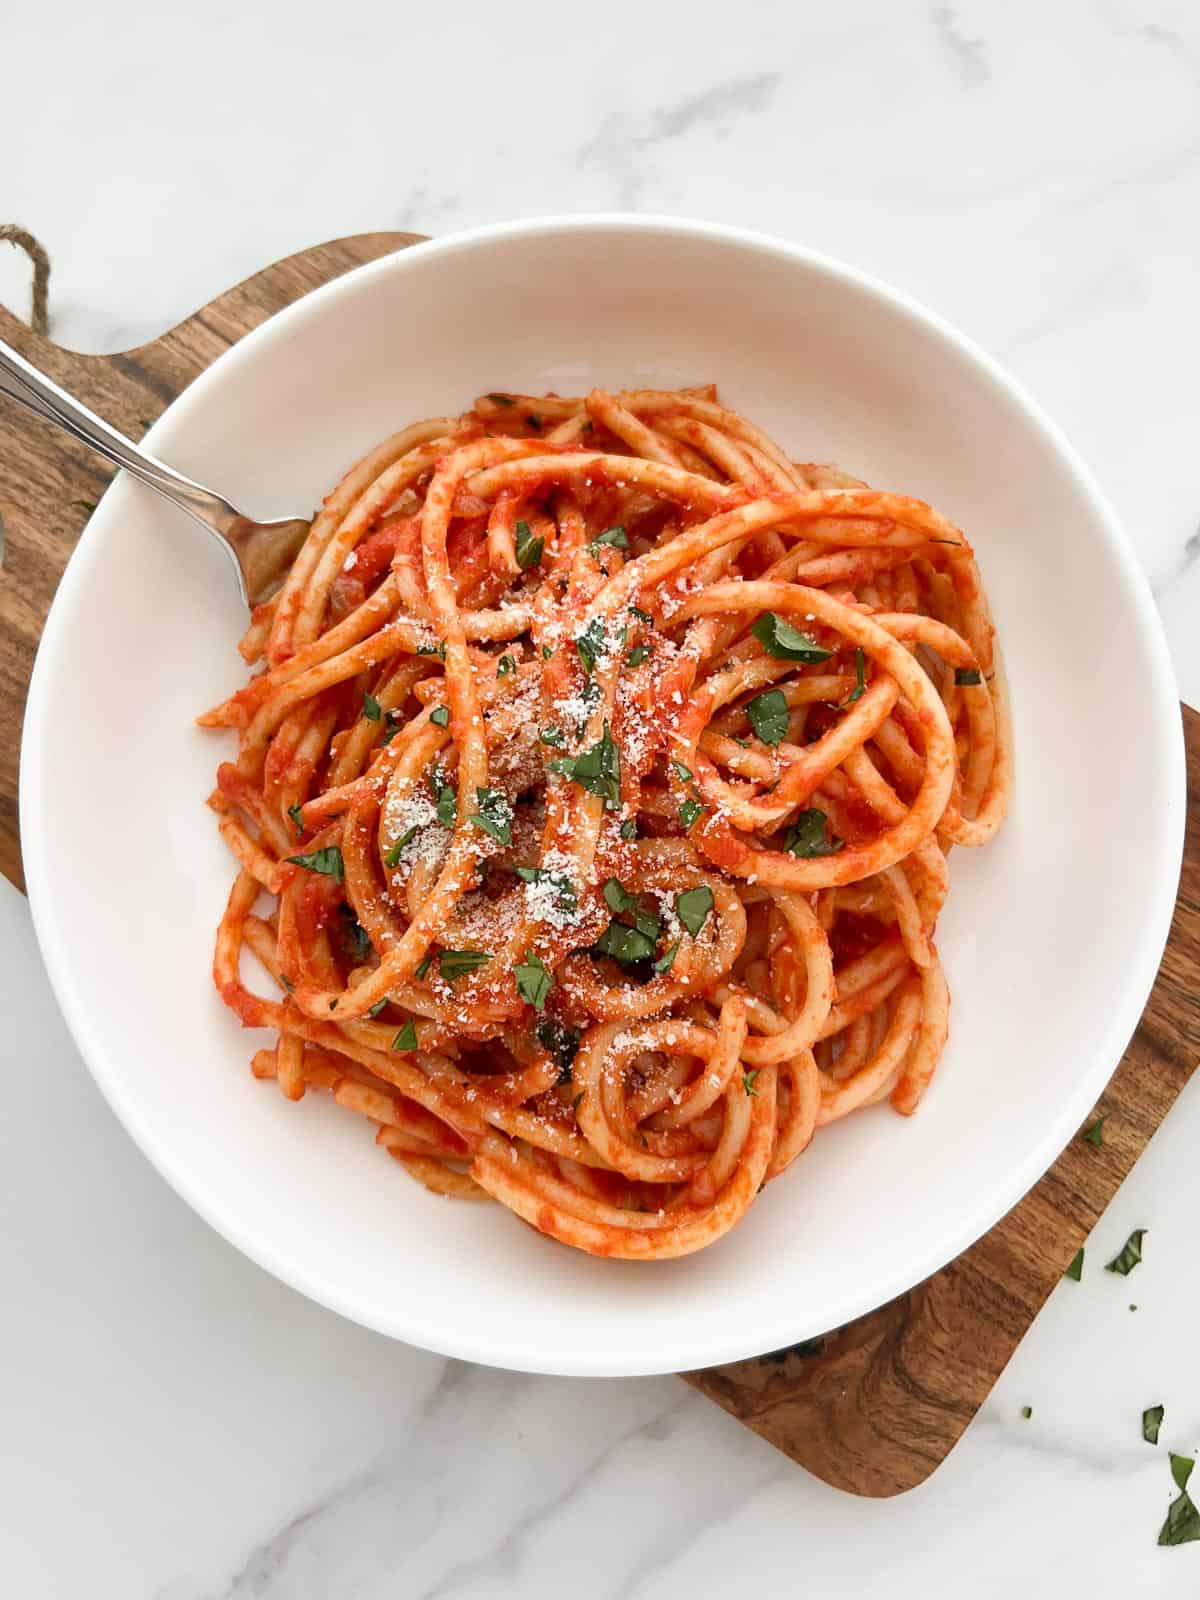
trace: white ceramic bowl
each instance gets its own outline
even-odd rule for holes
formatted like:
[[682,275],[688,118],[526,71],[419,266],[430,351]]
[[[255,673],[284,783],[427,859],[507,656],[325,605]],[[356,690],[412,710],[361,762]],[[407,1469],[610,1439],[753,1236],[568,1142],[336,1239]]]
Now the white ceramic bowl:
[[1061,434],[994,363],[943,323],[881,284],[796,246],[726,228],[635,217],[590,217],[496,226],[420,246],[351,273],[271,320],[206,371],[151,431],[150,448],[263,515],[307,510],[366,447],[408,419],[464,408],[479,391],[720,382],[721,393],[803,459],[835,460],[875,484],[922,496],[965,527],[978,550],[1007,661],[1014,708],[1017,784],[1008,826],[986,851],[953,853],[951,895],[938,933],[953,995],[951,1042],[931,1091],[911,1121],[881,1107],[828,1129],[731,1235],[697,1256],[658,1265],[598,1261],[552,1244],[496,1208],[432,1198],[374,1149],[367,1126],[314,1094],[297,1107],[249,1076],[247,1060],[264,1036],[242,1032],[210,986],[212,940],[234,869],[203,802],[228,743],[191,722],[243,678],[235,648],[244,620],[224,556],[185,519],[131,481],[118,480],[87,527],[45,627],[26,718],[20,803],[28,884],[45,962],[74,1037],[114,1110],[167,1180],[217,1229],[270,1272],[355,1320],[415,1344],[479,1362],[550,1373],[637,1374],[695,1367],[781,1347],[837,1325],[914,1285],[971,1243],[1021,1197],[1073,1134],[1115,1066],[1142,1010],[1167,933],[1181,853],[1184,785],[1179,709],[1149,590],[1112,514]]

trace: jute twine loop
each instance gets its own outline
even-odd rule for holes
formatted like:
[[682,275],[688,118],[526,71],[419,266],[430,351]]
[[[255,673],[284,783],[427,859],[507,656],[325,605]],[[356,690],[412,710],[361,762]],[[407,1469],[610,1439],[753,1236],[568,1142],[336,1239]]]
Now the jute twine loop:
[[32,282],[30,325],[37,334],[45,336],[48,331],[48,282],[50,271],[50,258],[41,243],[30,233],[17,224],[0,224],[0,241],[10,242],[24,251],[30,259],[33,271]]

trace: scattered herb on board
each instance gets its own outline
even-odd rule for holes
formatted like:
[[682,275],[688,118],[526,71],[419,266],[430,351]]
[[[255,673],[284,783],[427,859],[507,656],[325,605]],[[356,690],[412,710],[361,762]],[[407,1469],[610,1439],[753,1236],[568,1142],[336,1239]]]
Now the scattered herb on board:
[[1103,1132],[1103,1126],[1106,1120],[1106,1115],[1102,1115],[1092,1124],[1086,1130],[1082,1135],[1083,1140],[1096,1147],[1104,1145]]
[[362,716],[366,719],[372,721],[380,721],[382,717],[382,711],[379,700],[371,694],[365,694],[363,703]]
[[444,949],[438,953],[439,971],[443,980],[451,983],[461,977],[476,971],[492,959],[492,952],[475,949],[450,950]]
[[701,885],[677,895],[675,901],[675,910],[680,921],[693,938],[697,937],[712,911],[714,902],[711,889],[706,885]]
[[1085,1254],[1084,1247],[1080,1247],[1064,1273],[1064,1277],[1077,1282],[1081,1281]]
[[1141,1245],[1147,1229],[1136,1229],[1129,1237],[1126,1243],[1116,1257],[1106,1264],[1105,1270],[1125,1277],[1142,1261]]
[[1187,1491],[1187,1486],[1194,1464],[1194,1459],[1170,1453],[1170,1465],[1172,1477],[1180,1493],[1170,1505],[1166,1519],[1157,1539],[1158,1546],[1173,1546],[1200,1540],[1200,1514]]
[[519,568],[524,571],[540,564],[544,551],[544,538],[533,534],[528,522],[524,520],[517,520],[515,527],[516,538],[515,543],[515,553]]
[[542,1012],[554,981],[553,976],[535,952],[529,950],[524,961],[515,965],[513,969],[518,991],[524,1001],[534,1007],[535,1011]]
[[757,1090],[755,1086],[755,1081],[761,1069],[751,1069],[743,1073],[743,1088],[746,1096],[757,1097]]
[[1024,1420],[1030,1420],[1033,1414],[1031,1406],[1026,1405],[1022,1408],[1021,1415]]
[[745,708],[757,738],[771,746],[778,746],[786,735],[788,727],[788,708],[786,698],[781,690],[771,689],[752,699]]
[[308,854],[298,855],[286,858],[289,863],[295,864],[313,872],[333,877],[339,880],[344,879],[344,864],[341,849],[336,846],[328,846]]
[[791,660],[813,663],[827,659],[833,652],[818,645],[816,641],[773,612],[767,612],[758,618],[751,628],[751,633],[761,643],[768,654],[776,659]]
[[800,813],[786,835],[785,851],[801,858],[813,858],[825,856],[835,853],[842,848],[842,840],[835,838],[831,839],[826,836],[826,814],[818,808],[810,808]]
[[981,685],[982,675],[978,668],[956,668],[954,675],[954,683],[960,687]]
[[443,704],[436,707],[430,712],[430,722],[436,726],[444,729],[448,727],[450,719],[449,707]]
[[419,1047],[414,1019],[410,1018],[394,1037],[391,1047],[393,1051],[414,1051]]
[[1153,1446],[1158,1444],[1160,1428],[1164,1417],[1164,1408],[1162,1404],[1144,1409],[1142,1416],[1142,1438]]

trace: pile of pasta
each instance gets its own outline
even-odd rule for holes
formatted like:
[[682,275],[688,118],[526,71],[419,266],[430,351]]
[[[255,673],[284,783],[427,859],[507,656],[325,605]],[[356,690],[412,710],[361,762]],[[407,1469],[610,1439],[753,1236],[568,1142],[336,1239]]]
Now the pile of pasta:
[[[327,497],[279,593],[255,611],[241,650],[254,675],[200,723],[239,732],[238,759],[221,765],[210,805],[240,866],[217,937],[215,986],[246,1026],[276,1033],[251,1066],[292,1101],[318,1089],[377,1126],[376,1143],[434,1193],[498,1201],[543,1233],[596,1255],[638,1259],[680,1257],[724,1235],[827,1124],[882,1100],[909,1115],[928,1086],[948,1035],[948,991],[934,940],[952,845],[982,846],[1002,823],[1012,761],[989,616],[972,549],[960,530],[919,500],[875,490],[831,466],[797,462],[707,387],[564,397],[491,392],[464,415],[420,421],[378,444]],[[245,947],[277,985],[269,998],[241,975]]]

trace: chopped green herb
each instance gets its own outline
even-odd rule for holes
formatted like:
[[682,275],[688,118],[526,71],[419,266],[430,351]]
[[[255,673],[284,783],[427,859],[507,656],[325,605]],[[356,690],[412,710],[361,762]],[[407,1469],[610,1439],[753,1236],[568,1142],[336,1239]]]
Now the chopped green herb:
[[608,546],[628,550],[629,542],[624,526],[617,525],[604,531],[589,543],[588,549],[594,556],[601,547]]
[[365,694],[362,714],[365,719],[375,721],[381,720],[382,712],[379,700],[371,694]]
[[681,945],[682,941],[678,938],[668,949],[663,956],[654,962],[654,970],[656,974],[663,975],[671,970]]
[[445,982],[453,982],[460,977],[476,971],[492,959],[492,952],[473,949],[451,950],[442,949],[438,957],[440,975]]
[[418,1047],[418,1040],[414,1020],[410,1018],[395,1036],[392,1042],[391,1049],[395,1051],[415,1051]]
[[422,959],[415,969],[414,974],[417,980],[423,980],[427,975],[430,969],[433,957],[431,953],[427,953]]
[[1104,1142],[1103,1135],[1103,1127],[1106,1117],[1102,1115],[1082,1135],[1084,1141],[1094,1146],[1102,1146]]
[[335,997],[329,1001],[329,1009],[331,1013],[337,1010],[339,1003],[339,998]]
[[309,854],[295,856],[287,858],[288,862],[302,867],[313,872],[330,876],[340,880],[344,878],[344,864],[341,849],[336,846],[327,846]]
[[380,748],[386,746],[402,728],[404,724],[400,713],[390,710],[385,713],[385,720],[386,726],[383,738],[380,742]]
[[563,740],[563,734],[557,727],[551,726],[542,730],[539,735],[540,742],[550,747],[561,747]]
[[371,953],[372,947],[368,933],[360,924],[354,910],[348,905],[344,904],[339,907],[339,928],[340,940],[344,953],[353,961],[361,965]]
[[496,404],[506,407],[510,407],[514,405],[515,401],[510,395],[499,393],[489,393],[486,398]]
[[856,680],[855,686],[839,704],[838,709],[843,709],[855,703],[863,695],[865,688],[865,653],[861,647],[856,647],[855,656]]
[[630,927],[617,921],[612,921],[597,940],[593,948],[596,953],[609,956],[623,965],[630,965],[649,959],[654,955],[655,941],[639,928]]
[[304,824],[301,819],[301,812],[302,808],[299,802],[287,807],[287,815],[291,820],[296,830],[298,837],[303,837],[305,830]]
[[511,804],[502,792],[484,787],[478,787],[476,791],[480,812],[468,815],[468,821],[506,846],[512,845],[511,826],[513,814]]
[[543,660],[550,660],[553,654],[553,651],[551,647],[547,645],[543,645],[541,648],[541,652]]
[[597,616],[591,619],[582,634],[574,640],[579,658],[586,673],[590,676],[595,668],[597,661],[604,652],[606,643],[604,619]]
[[1064,1277],[1077,1282],[1081,1281],[1085,1254],[1084,1247],[1080,1247],[1064,1273]]
[[767,612],[758,618],[750,630],[764,647],[768,654],[777,659],[817,662],[827,659],[833,652],[820,646],[807,634],[800,631],[773,612]]
[[578,1108],[584,1096],[583,1091],[579,1091],[573,1098],[572,1103],[572,1107],[573,1111],[578,1112]]
[[1182,1491],[1186,1491],[1189,1479],[1195,1464],[1194,1459],[1170,1452],[1170,1469],[1174,1480],[1178,1488]]
[[515,545],[515,553],[519,568],[524,571],[540,564],[544,551],[544,538],[540,536],[535,537],[527,521],[522,519],[517,521],[515,525],[516,538]]
[[680,762],[672,760],[670,764],[678,777],[685,783],[693,780],[694,775],[690,768]]
[[706,885],[701,885],[677,895],[675,899],[675,911],[681,923],[693,938],[697,937],[712,911],[714,902],[711,889]]
[[751,700],[746,707],[747,714],[757,737],[768,745],[777,746],[782,742],[788,731],[788,706],[783,692],[777,689],[771,689]]
[[1031,1419],[1033,1414],[1031,1406],[1026,1405],[1022,1409],[1021,1414],[1023,1419],[1027,1420]]
[[679,810],[679,817],[685,831],[689,831],[703,812],[705,808],[700,802],[689,797],[681,803]]
[[367,1011],[366,1015],[368,1019],[373,1019],[379,1016],[389,1002],[388,997],[385,997],[377,1002]]
[[444,642],[438,642],[434,644],[423,644],[418,646],[416,653],[422,656],[436,656],[444,661],[446,654],[446,646]]
[[747,750],[752,747],[752,741],[746,738],[740,737],[734,737],[733,742],[742,748]]
[[436,814],[439,821],[444,827],[450,828],[454,827],[457,817],[456,793],[453,787],[447,784],[443,784],[437,789],[436,802]]
[[602,892],[606,903],[611,911],[618,913],[637,910],[637,898],[627,892],[616,877],[609,877],[602,886]]
[[602,740],[575,758],[558,758],[548,763],[549,769],[570,779],[604,800],[606,809],[616,810],[620,801],[620,751],[610,735],[609,724],[604,722]]
[[1157,1445],[1159,1438],[1159,1433],[1164,1416],[1164,1408],[1162,1404],[1144,1409],[1142,1416],[1142,1436],[1145,1441],[1153,1445]]
[[1172,1477],[1180,1493],[1169,1508],[1167,1517],[1157,1541],[1160,1546],[1175,1546],[1200,1539],[1200,1514],[1187,1491],[1187,1486],[1194,1464],[1194,1459],[1170,1453],[1170,1465]]
[[580,1036],[556,1018],[548,1017],[539,1022],[535,1029],[535,1038],[548,1051],[559,1067],[559,1085],[569,1083],[572,1079],[572,1065],[579,1048]]
[[825,833],[826,815],[821,809],[811,808],[800,812],[786,836],[785,851],[801,858],[813,858],[833,854],[842,848],[842,840],[835,838],[828,838]]
[[430,722],[443,729],[449,726],[450,712],[448,706],[443,704],[434,708],[430,713]]
[[524,1001],[534,1007],[535,1011],[542,1012],[554,981],[553,976],[535,952],[531,951],[526,954],[524,962],[516,964],[513,969],[518,991]]
[[419,825],[413,825],[402,834],[385,854],[383,860],[386,867],[393,868],[398,865],[403,851],[419,831]]
[[958,687],[979,685],[982,681],[982,676],[980,670],[973,668],[959,668],[955,670],[954,679],[955,683]]
[[746,1071],[743,1075],[743,1088],[747,1096],[757,1097],[757,1090],[755,1086],[755,1081],[761,1069],[753,1069]]
[[567,911],[574,911],[578,905],[578,894],[574,883],[564,874],[558,873],[539,867],[518,866],[513,869],[520,880],[531,883],[547,882],[553,885],[557,892],[557,902],[560,908]]
[[1147,1229],[1136,1229],[1129,1237],[1123,1248],[1113,1260],[1106,1264],[1105,1270],[1124,1276],[1128,1275],[1142,1260],[1141,1245]]
[[496,675],[498,679],[508,676],[516,671],[516,663],[514,658],[511,654],[505,653],[499,658]]
[[635,819],[628,819],[621,824],[619,831],[619,837],[623,840],[631,840],[637,838],[637,824]]
[[633,669],[639,666],[647,659],[650,653],[650,646],[643,644],[630,649],[626,657],[626,665]]

